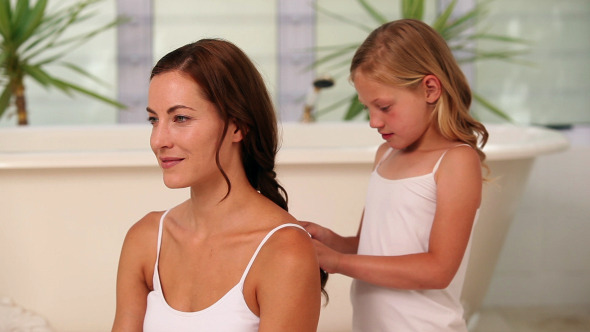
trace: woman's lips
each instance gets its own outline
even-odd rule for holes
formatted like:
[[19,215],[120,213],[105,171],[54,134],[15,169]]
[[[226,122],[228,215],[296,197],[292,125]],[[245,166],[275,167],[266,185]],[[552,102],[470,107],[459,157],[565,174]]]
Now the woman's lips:
[[176,165],[182,161],[183,160],[185,160],[182,158],[161,158],[160,160],[160,164],[163,169],[167,169],[172,167]]

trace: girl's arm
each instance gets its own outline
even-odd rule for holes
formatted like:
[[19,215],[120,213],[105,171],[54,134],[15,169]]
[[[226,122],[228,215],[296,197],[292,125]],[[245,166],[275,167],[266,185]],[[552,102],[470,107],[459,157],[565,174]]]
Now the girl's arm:
[[281,331],[288,332],[316,332],[321,305],[321,291],[319,266],[313,245],[308,234],[299,229],[291,227],[287,227],[278,231],[270,238],[258,255],[250,273],[255,273],[256,287],[256,297],[258,302],[260,322],[259,332],[267,332]]
[[330,273],[339,273],[374,284],[390,288],[407,289],[427,289],[446,288],[453,278],[461,263],[469,240],[474,219],[481,200],[482,176],[479,158],[473,149],[466,147],[458,147],[447,152],[436,174],[437,188],[437,207],[430,235],[428,252],[401,256],[364,256],[338,253],[316,241],[316,247],[322,268]]
[[142,331],[144,318],[147,304],[147,296],[150,290],[146,278],[146,265],[150,262],[155,263],[155,259],[149,259],[148,253],[156,253],[157,227],[157,223],[154,231],[154,221],[150,222],[150,215],[148,215],[131,227],[126,236],[120,256],[117,278],[116,295],[116,312],[112,330],[114,332],[123,331],[127,332],[132,331]]

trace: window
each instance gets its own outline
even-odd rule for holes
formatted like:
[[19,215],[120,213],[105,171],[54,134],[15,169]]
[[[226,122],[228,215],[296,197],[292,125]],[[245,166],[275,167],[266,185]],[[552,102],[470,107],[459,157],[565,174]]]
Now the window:
[[502,109],[508,112],[517,123],[557,126],[580,123],[590,123],[590,80],[590,37],[590,0],[523,0],[519,1],[495,0],[490,5],[492,32],[530,40],[531,44],[531,51],[527,58],[533,64],[528,66],[508,64],[499,65],[497,61],[483,62],[476,65],[475,88]]
[[[232,41],[246,52],[255,62],[266,81],[283,121],[296,121],[300,119],[304,101],[312,86],[312,80],[318,76],[331,75],[336,79],[336,86],[322,91],[316,108],[320,110],[355,93],[347,78],[348,63],[343,63],[339,68],[329,67],[308,68],[318,55],[314,47],[362,42],[366,32],[313,9],[315,4],[337,14],[377,27],[355,0],[221,0],[217,1],[199,0],[106,0],[101,3],[96,20],[109,21],[118,13],[133,17],[133,23],[103,33],[70,54],[68,58],[104,80],[108,85],[101,86],[89,81],[77,82],[98,92],[120,100],[129,106],[129,110],[119,111],[108,105],[80,95],[71,98],[55,90],[46,91],[30,80],[26,81],[28,107],[31,125],[94,124],[115,124],[121,122],[144,122],[149,72],[155,61],[172,49],[204,37],[218,37]],[[490,3],[489,23],[492,32],[532,40],[531,53],[527,56],[535,65],[529,66],[502,63],[495,60],[480,63],[468,70],[474,89],[512,116],[519,123],[553,125],[590,122],[590,80],[590,67],[587,62],[590,57],[590,2],[586,0],[523,0],[519,1],[495,0]],[[400,17],[400,1],[384,0],[369,0],[370,4],[380,10],[385,17],[392,19]],[[426,21],[431,23],[438,4],[448,4],[448,0],[426,1]],[[340,120],[347,107],[343,106],[319,117],[319,121]],[[485,121],[497,120],[478,105],[474,105],[474,111]],[[4,116],[0,121],[0,126],[13,126],[17,119]],[[458,0],[458,7],[463,10],[479,0]],[[49,7],[71,3],[77,0],[50,1]]]

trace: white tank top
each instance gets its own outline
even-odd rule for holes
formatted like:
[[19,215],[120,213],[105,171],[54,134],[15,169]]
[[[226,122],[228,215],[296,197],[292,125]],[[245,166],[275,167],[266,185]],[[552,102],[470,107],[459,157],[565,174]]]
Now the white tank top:
[[[358,250],[358,255],[395,256],[427,252],[430,233],[436,208],[436,184],[434,176],[445,153],[438,160],[432,172],[426,175],[394,180],[384,178],[378,173],[379,164],[375,169],[370,178]],[[404,290],[381,287],[355,279],[351,288],[351,298],[353,306],[353,332],[417,331],[422,332],[467,332],[460,297],[468,259],[469,246],[460,267],[451,283],[446,289],[417,290]],[[389,150],[382,159],[386,158],[392,150]]]
[[239,282],[220,299],[208,308],[195,312],[184,312],[176,310],[168,305],[163,295],[158,270],[159,256],[162,238],[163,222],[168,211],[162,215],[160,222],[157,247],[157,257],[153,277],[153,284],[154,290],[149,293],[147,299],[147,306],[143,328],[143,332],[167,332],[202,331],[213,332],[217,331],[230,332],[253,332],[258,331],[260,318],[251,312],[243,296],[243,288],[246,277],[258,253],[267,240],[278,230],[285,227],[295,227],[304,228],[295,224],[283,224],[270,231],[261,242],[249,262]]

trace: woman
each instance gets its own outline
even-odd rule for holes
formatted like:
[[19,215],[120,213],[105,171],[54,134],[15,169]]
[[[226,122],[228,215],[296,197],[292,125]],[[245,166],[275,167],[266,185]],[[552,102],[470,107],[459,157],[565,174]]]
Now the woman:
[[168,188],[190,188],[190,199],[164,212],[151,212],[130,228],[123,245],[117,281],[117,308],[112,331],[316,331],[321,303],[321,285],[317,258],[310,237],[287,211],[286,193],[277,182],[274,167],[277,144],[276,120],[270,99],[261,76],[247,56],[236,46],[226,41],[206,39],[183,46],[163,57],[152,70],[147,111],[153,128],[150,143],[162,169],[164,182]]

